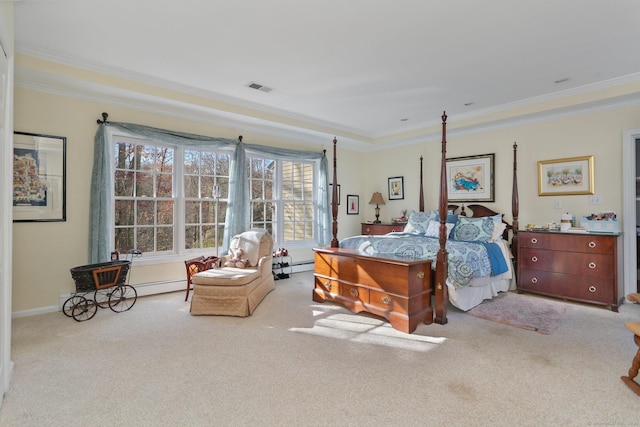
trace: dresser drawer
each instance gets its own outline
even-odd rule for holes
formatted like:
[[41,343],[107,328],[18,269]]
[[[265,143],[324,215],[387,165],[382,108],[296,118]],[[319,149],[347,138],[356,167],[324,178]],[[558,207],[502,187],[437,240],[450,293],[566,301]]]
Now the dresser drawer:
[[405,225],[403,224],[385,224],[365,223],[361,223],[362,228],[361,235],[383,235],[392,232],[403,232]]
[[338,295],[340,294],[340,284],[337,280],[319,276],[315,276],[315,288],[323,291]]
[[346,284],[342,283],[340,286],[340,294],[344,297],[353,301],[358,301],[364,303],[369,303],[369,290],[365,288],[360,287]]
[[519,267],[554,272],[586,276],[611,278],[614,273],[614,260],[613,256],[598,253],[594,254],[575,252],[564,252],[526,248],[522,248],[519,254]]
[[560,296],[571,299],[609,304],[617,304],[614,289],[614,282],[613,278],[590,278],[546,271],[528,269],[520,267],[518,289],[553,296]]
[[616,237],[608,236],[549,233],[524,232],[519,235],[519,246],[523,248],[536,248],[556,251],[579,252],[594,253],[611,254],[614,250],[616,243]]

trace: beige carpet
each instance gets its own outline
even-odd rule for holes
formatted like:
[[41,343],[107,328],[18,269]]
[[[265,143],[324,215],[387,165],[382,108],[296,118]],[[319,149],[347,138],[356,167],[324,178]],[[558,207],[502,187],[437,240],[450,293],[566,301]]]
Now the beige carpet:
[[277,281],[275,288],[249,318],[191,316],[183,292],[140,298],[130,311],[117,314],[101,308],[92,320],[78,323],[59,312],[13,320],[13,360],[16,364],[11,386],[0,408],[0,426],[372,426],[472,425],[477,426],[569,426],[637,424],[640,400],[619,378],[627,373],[637,348],[623,322],[640,319],[640,306],[623,305],[619,314],[599,308],[575,305],[575,313],[550,336],[483,320],[450,308],[447,325],[420,325],[413,335],[399,333],[379,318],[351,313],[338,305],[314,303],[311,298],[313,279],[310,273],[296,273],[289,279]]
[[500,323],[545,334],[551,334],[567,320],[568,316],[574,311],[572,305],[559,301],[555,301],[524,294],[519,294],[512,292],[506,292],[491,300],[485,302],[468,311],[469,315]]

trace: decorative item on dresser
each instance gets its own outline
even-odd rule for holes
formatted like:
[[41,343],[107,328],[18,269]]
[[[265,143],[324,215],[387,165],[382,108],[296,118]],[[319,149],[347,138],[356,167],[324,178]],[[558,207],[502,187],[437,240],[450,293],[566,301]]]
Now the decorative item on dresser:
[[399,232],[403,231],[404,224],[380,223],[361,223],[362,229],[361,233],[364,235],[382,235],[387,234],[391,232]]
[[518,247],[518,292],[528,292],[571,300],[608,306],[616,313],[621,302],[622,282],[619,277],[622,271],[622,240],[618,234],[576,234],[572,233],[523,231],[520,235]]

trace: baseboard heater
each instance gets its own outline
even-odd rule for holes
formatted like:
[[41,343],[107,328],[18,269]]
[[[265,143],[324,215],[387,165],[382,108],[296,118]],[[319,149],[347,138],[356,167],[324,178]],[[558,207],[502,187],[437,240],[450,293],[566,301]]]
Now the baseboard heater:
[[[163,293],[179,291],[183,290],[186,291],[186,279],[175,279],[171,280],[133,284],[139,297]],[[64,303],[73,293],[61,293],[59,296],[59,311],[61,311]],[[94,298],[92,294],[90,298]]]
[[312,271],[314,270],[314,261],[303,261],[301,262],[295,262],[291,264],[292,272],[295,273],[297,272]]
[[[138,296],[145,296],[163,293],[179,291],[186,291],[186,279],[174,279],[165,281],[153,282],[134,284]],[[313,271],[314,267],[314,261],[303,261],[290,264],[292,273],[308,271]],[[58,311],[61,311],[64,303],[73,293],[61,293],[59,296],[59,302]]]

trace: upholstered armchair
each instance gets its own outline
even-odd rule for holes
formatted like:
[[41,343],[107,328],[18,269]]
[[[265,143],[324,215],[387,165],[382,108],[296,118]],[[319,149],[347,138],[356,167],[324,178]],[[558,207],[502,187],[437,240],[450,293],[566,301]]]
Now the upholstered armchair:
[[192,276],[193,292],[190,311],[192,315],[225,315],[245,317],[251,315],[255,309],[270,291],[276,288],[272,272],[273,238],[265,229],[251,229],[233,237],[230,242],[230,249],[242,248],[249,263],[247,268],[223,267],[231,255],[227,255],[221,258],[221,268],[210,269],[196,274]]

